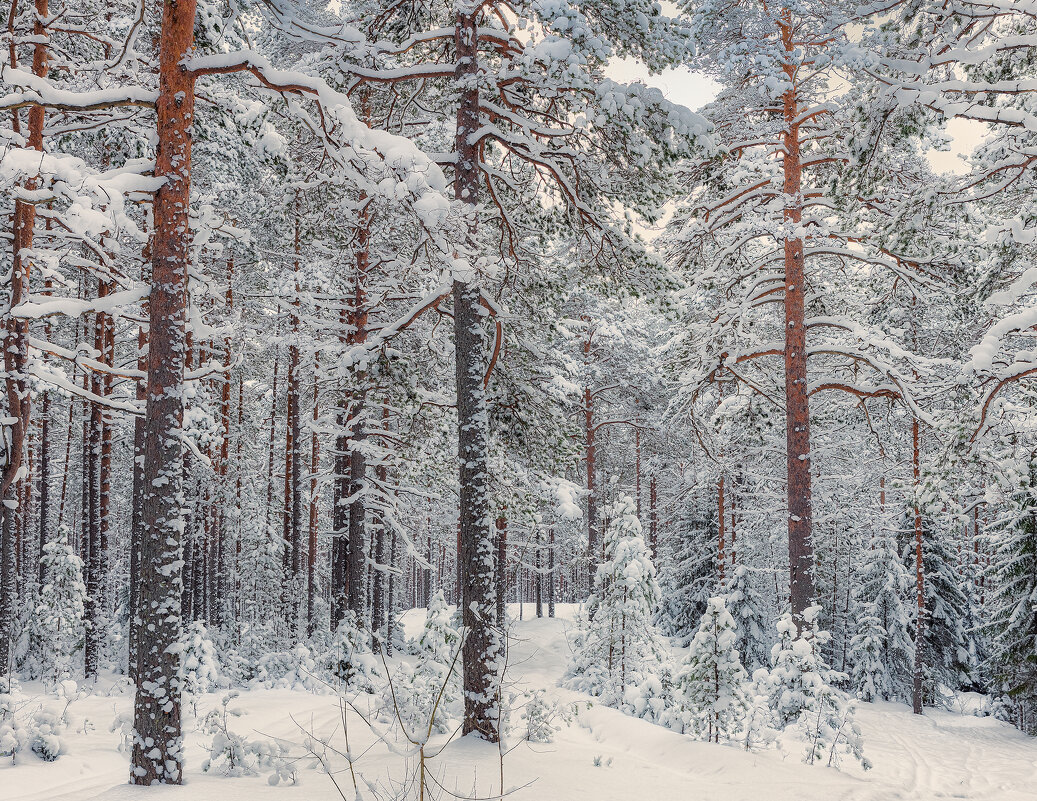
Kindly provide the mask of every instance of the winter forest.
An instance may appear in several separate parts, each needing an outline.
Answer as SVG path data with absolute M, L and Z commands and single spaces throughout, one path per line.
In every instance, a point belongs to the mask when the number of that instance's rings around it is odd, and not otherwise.
M 0 6 L 0 139 L 2 395 L 0 402 L 0 800 L 141 801 L 173 784 L 190 801 L 404 801 L 756 799 L 1032 799 L 1037 785 L 1037 291 L 1037 4 L 1028 0 L 267 0 L 5 0 Z

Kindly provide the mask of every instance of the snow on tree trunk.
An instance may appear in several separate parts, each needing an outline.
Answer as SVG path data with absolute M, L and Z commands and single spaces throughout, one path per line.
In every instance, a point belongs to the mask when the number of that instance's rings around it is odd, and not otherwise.
M 194 76 L 180 66 L 191 50 L 196 12 L 196 0 L 164 0 L 162 17 L 157 112 L 158 142 L 155 173 L 166 180 L 155 195 L 150 316 L 144 468 L 143 537 L 140 559 L 141 582 L 140 607 L 136 621 L 139 656 L 134 715 L 135 734 L 131 767 L 132 784 L 181 784 L 183 764 L 180 691 L 176 660 L 168 658 L 180 635 L 181 539 L 183 531 L 181 470 L 183 403 L 183 382 L 186 359 L 186 321 L 187 277 L 191 243 L 189 223 L 192 127 L 194 111 Z
M 465 637 L 462 654 L 465 707 L 463 734 L 475 733 L 492 742 L 498 742 L 498 664 L 501 654 L 496 622 L 494 571 L 494 547 L 489 514 L 489 477 L 488 464 L 489 424 L 483 375 L 487 351 L 483 329 L 481 293 L 474 271 L 480 253 L 475 220 L 481 179 L 479 146 L 472 140 L 480 125 L 480 95 L 477 83 L 479 38 L 477 20 L 482 8 L 478 3 L 468 0 L 458 4 L 454 40 L 457 59 L 455 80 L 461 93 L 456 119 L 455 142 L 456 158 L 454 187 L 455 197 L 468 207 L 468 229 L 465 244 L 468 274 L 455 275 L 453 283 L 455 363 L 458 425 L 460 566 L 461 570 L 460 606 Z

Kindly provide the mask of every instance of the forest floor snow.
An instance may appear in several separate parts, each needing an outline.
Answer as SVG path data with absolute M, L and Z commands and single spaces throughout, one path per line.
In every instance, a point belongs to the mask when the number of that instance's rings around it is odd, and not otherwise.
M 750 754 L 735 747 L 704 743 L 598 705 L 587 705 L 588 697 L 557 687 L 570 655 L 567 636 L 572 608 L 560 608 L 561 618 L 516 621 L 509 651 L 509 672 L 517 690 L 545 689 L 551 697 L 563 702 L 580 701 L 578 714 L 547 745 L 518 741 L 504 757 L 504 784 L 514 801 L 884 801 L 946 799 L 1033 801 L 1037 796 L 1037 742 L 998 720 L 970 715 L 965 701 L 959 711 L 929 710 L 920 718 L 903 705 L 861 704 L 858 716 L 865 735 L 865 752 L 875 767 L 866 773 L 845 761 L 840 769 L 802 764 L 799 754 L 768 750 Z M 0 762 L 0 801 L 136 801 L 167 798 L 188 801 L 326 801 L 341 798 L 331 778 L 306 761 L 299 762 L 299 784 L 271 785 L 265 775 L 229 778 L 200 769 L 212 738 L 198 727 L 208 710 L 218 708 L 224 693 L 204 695 L 185 708 L 186 772 L 183 787 L 140 788 L 127 784 L 128 756 L 119 751 L 120 734 L 109 730 L 113 720 L 132 711 L 132 694 L 122 678 L 111 677 L 69 707 L 71 724 L 62 735 L 67 751 L 54 763 L 45 763 L 30 755 L 16 765 Z M 301 744 L 308 732 L 342 741 L 337 698 L 303 691 L 257 689 L 244 691 L 230 705 L 241 712 L 228 728 L 247 737 L 278 738 Z M 460 797 L 485 799 L 500 797 L 500 762 L 497 747 L 467 738 L 451 742 L 432 764 L 436 779 Z M 402 757 L 380 744 L 360 720 L 349 718 L 352 752 L 362 754 L 357 767 L 366 780 L 387 788 L 407 770 Z M 424 614 L 416 609 L 405 616 L 403 625 L 411 636 L 419 631 Z M 346 788 L 352 784 L 342 759 L 335 761 L 335 779 Z M 20 691 L 27 699 L 43 689 L 26 682 Z

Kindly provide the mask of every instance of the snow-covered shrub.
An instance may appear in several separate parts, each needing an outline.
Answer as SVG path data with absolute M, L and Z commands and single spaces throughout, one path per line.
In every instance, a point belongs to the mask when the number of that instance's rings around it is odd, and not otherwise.
M 225 684 L 222 676 L 215 646 L 204 623 L 200 621 L 192 621 L 182 633 L 179 644 L 180 662 L 178 674 L 182 691 L 187 694 L 196 695 L 214 691 Z
M 270 784 L 277 784 L 286 779 L 294 782 L 294 773 L 290 767 L 291 759 L 286 745 L 280 742 L 266 739 L 252 740 L 231 731 L 228 726 L 228 717 L 237 717 L 241 713 L 228 707 L 238 695 L 237 691 L 226 694 L 221 700 L 221 708 L 212 710 L 206 718 L 203 728 L 213 735 L 208 758 L 202 762 L 202 771 L 215 772 L 228 777 L 259 775 L 264 770 L 271 770 Z
M 398 716 L 408 732 L 415 733 L 429 729 L 430 719 L 433 731 L 442 733 L 449 730 L 453 722 L 462 712 L 462 678 L 459 654 L 461 635 L 454 625 L 454 620 L 440 590 L 430 601 L 423 629 L 416 642 L 417 660 L 413 666 L 403 663 L 392 676 L 392 686 L 383 690 L 383 717 L 392 718 Z
M 376 685 L 385 677 L 380 658 L 374 654 L 371 645 L 371 633 L 361 625 L 355 612 L 348 611 L 336 630 L 329 647 L 322 656 L 318 666 L 337 682 L 342 691 L 348 693 L 374 693 Z
M 632 501 L 627 497 L 617 502 L 610 515 L 611 521 L 604 537 L 605 559 L 596 572 L 593 592 L 588 602 L 588 620 L 573 644 L 574 652 L 567 671 L 566 683 L 568 687 L 600 697 L 608 705 L 618 707 L 631 714 L 643 714 L 658 707 L 646 695 L 661 684 L 656 680 L 663 673 L 667 658 L 665 641 L 652 621 L 659 601 L 659 591 L 653 566 Z
M 116 715 L 109 727 L 110 732 L 119 734 L 119 744 L 117 747 L 118 752 L 124 754 L 130 754 L 132 751 L 135 735 L 133 712 L 125 712 Z
M 60 734 L 66 725 L 62 712 L 51 706 L 36 707 L 25 701 L 19 706 L 12 695 L 2 694 L 0 698 L 0 758 L 10 758 L 16 765 L 23 755 L 30 752 L 45 762 L 55 761 L 65 750 Z
M 526 700 L 522 706 L 522 713 L 521 717 L 525 725 L 524 739 L 531 742 L 544 743 L 553 742 L 555 734 L 572 720 L 573 712 L 572 705 L 563 704 L 548 698 L 545 689 L 539 689 L 526 696 Z
M 751 751 L 772 745 L 779 733 L 773 726 L 773 715 L 768 705 L 766 695 L 762 694 L 759 688 L 766 686 L 769 676 L 767 668 L 759 668 L 754 672 L 747 700 L 746 714 L 743 723 L 742 730 L 738 738 L 741 746 L 747 751 Z
M 256 675 L 251 682 L 267 688 L 288 689 L 302 689 L 314 692 L 329 692 L 330 688 L 309 648 L 302 644 L 298 644 L 289 651 L 265 654 L 259 659 L 256 669 Z
M 765 681 L 765 688 L 777 726 L 806 741 L 804 761 L 810 764 L 820 761 L 829 765 L 837 765 L 840 754 L 853 755 L 866 769 L 871 766 L 863 754 L 863 740 L 860 728 L 854 718 L 856 704 L 834 685 L 846 676 L 831 669 L 824 660 L 823 649 L 829 638 L 828 632 L 820 630 L 818 619 L 822 607 L 814 606 L 804 610 L 802 632 L 789 614 L 785 614 L 777 623 L 780 640 L 772 650 L 773 667 Z
M 727 610 L 724 596 L 710 599 L 688 653 L 674 677 L 674 693 L 683 721 L 683 730 L 699 738 L 715 742 L 737 738 L 742 729 L 749 707 L 748 693 L 749 677 L 741 663 L 739 653 L 735 647 L 736 635 L 735 621 Z

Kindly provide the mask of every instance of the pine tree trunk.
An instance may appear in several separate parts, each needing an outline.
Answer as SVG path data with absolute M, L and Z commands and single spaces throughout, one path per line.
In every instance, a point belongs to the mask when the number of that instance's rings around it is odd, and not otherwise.
M 507 517 L 502 513 L 496 520 L 496 595 L 495 599 L 496 605 L 496 614 L 498 625 L 502 627 L 506 624 L 506 602 L 508 585 L 507 572 L 508 568 L 507 561 Z
M 347 591 L 349 571 L 348 564 L 348 513 L 350 449 L 350 439 L 348 429 L 348 405 L 346 392 L 342 389 L 337 403 L 336 416 L 337 434 L 334 447 L 334 480 L 332 490 L 332 554 L 330 600 L 330 628 L 333 632 L 341 622 L 348 607 Z M 350 316 L 344 307 L 340 312 L 340 344 L 349 345 L 350 337 L 347 331 Z
M 650 476 L 649 487 L 650 504 L 649 515 L 649 539 L 653 557 L 657 559 L 659 555 L 658 550 L 658 509 L 657 478 L 654 473 Z
M 598 515 L 598 500 L 596 484 L 596 450 L 593 395 L 589 386 L 584 386 L 583 408 L 585 445 L 584 461 L 586 466 L 588 554 L 589 552 L 587 592 L 592 590 L 593 577 L 600 559 Z M 587 323 L 587 334 L 583 344 L 585 366 L 589 365 L 591 349 L 591 333 L 589 316 L 580 318 Z
M 312 635 L 316 629 L 315 607 L 316 593 L 316 562 L 319 515 L 318 476 L 320 461 L 319 439 L 317 433 L 317 425 L 319 418 L 319 382 L 317 378 L 319 366 L 319 358 L 314 356 L 314 381 L 312 401 L 312 417 L 313 429 L 311 434 L 309 496 L 309 521 L 307 551 L 307 603 L 306 608 L 307 634 Z
M 349 529 L 347 553 L 347 605 L 362 625 L 366 620 L 368 588 L 367 581 L 366 481 L 367 461 L 364 445 L 366 439 L 365 422 L 367 394 L 365 373 L 357 372 L 347 428 L 350 432 L 349 449 L 349 495 L 352 499 L 349 508 Z M 369 235 L 370 215 L 366 195 L 360 194 L 360 209 L 356 239 L 356 269 L 354 289 L 350 313 L 350 344 L 363 346 L 367 339 L 367 278 L 370 266 L 369 257 Z
M 265 525 L 269 536 L 273 535 L 274 495 L 274 488 L 276 452 L 277 406 L 280 353 L 275 347 L 273 369 L 272 374 L 268 446 L 266 493 L 265 506 Z M 279 326 L 274 335 L 279 335 Z
M 784 304 L 785 340 L 784 345 L 787 437 L 786 444 L 787 466 L 788 536 L 791 611 L 797 624 L 801 624 L 803 611 L 814 603 L 813 567 L 811 472 L 805 312 L 805 269 L 803 240 L 797 236 L 786 236 L 784 243 Z M 784 130 L 782 159 L 785 201 L 784 220 L 789 229 L 797 229 L 802 220 L 803 200 L 801 193 L 800 107 L 796 85 L 797 78 L 792 55 L 796 50 L 791 12 L 786 9 L 781 12 L 778 23 L 784 48 L 790 59 L 784 68 L 791 87 L 783 95 Z
M 718 517 L 717 515 L 718 529 L 717 572 L 719 582 L 722 585 L 725 579 L 725 566 L 726 562 L 725 547 L 725 525 L 726 515 L 725 492 L 725 475 L 721 473 L 717 485 Z
M 5 315 L 4 360 L 5 376 L 4 387 L 7 405 L 4 415 L 14 420 L 5 436 L 7 449 L 0 477 L 0 513 L 3 519 L 0 529 L 0 671 L 5 671 L 10 664 L 14 625 L 17 612 L 14 605 L 17 571 L 17 546 L 15 540 L 15 516 L 18 512 L 7 504 L 15 502 L 16 479 L 22 466 L 31 413 L 31 404 L 28 381 L 24 371 L 27 363 L 29 327 L 28 319 Z M 35 205 L 15 199 L 14 206 L 9 300 L 11 309 L 24 301 L 30 290 L 30 263 L 26 252 L 33 247 L 36 212 Z M 46 75 L 48 58 L 47 31 L 43 24 L 49 17 L 47 0 L 35 0 L 34 39 L 32 73 L 40 78 Z M 26 146 L 43 151 L 43 136 L 46 112 L 43 106 L 29 106 Z M 24 186 L 29 191 L 37 189 L 40 183 L 38 178 L 30 178 Z M 14 110 L 13 129 L 19 130 L 19 112 Z M 15 51 L 12 45 L 10 67 L 17 68 Z
M 396 597 L 397 575 L 394 568 L 398 555 L 398 537 L 395 531 L 391 535 L 390 555 L 388 565 L 390 569 L 387 585 L 386 614 L 386 628 L 385 651 L 386 655 L 391 657 L 393 652 L 393 641 L 395 636 L 396 618 Z
M 483 380 L 487 350 L 483 328 L 479 288 L 473 276 L 467 280 L 454 278 L 453 289 L 455 362 L 457 398 L 461 552 L 463 579 L 461 590 L 462 622 L 466 635 L 462 651 L 462 661 L 465 707 L 462 734 L 475 733 L 492 742 L 498 742 L 497 664 L 500 646 L 497 637 L 493 566 L 494 547 L 489 521 L 488 418 Z M 479 145 L 472 140 L 480 125 L 480 95 L 478 87 L 478 19 L 482 6 L 472 0 L 458 4 L 455 24 L 456 84 L 460 92 L 455 131 L 455 198 L 466 205 L 469 216 L 465 255 L 474 269 L 478 253 L 476 209 L 481 179 Z
M 386 571 L 388 567 L 388 535 L 383 511 L 378 510 L 376 514 L 374 535 L 376 539 L 374 546 L 372 593 L 372 634 L 376 644 L 386 624 Z M 375 468 L 376 478 L 384 496 L 388 477 L 387 469 L 384 457 Z M 389 429 L 389 416 L 388 397 L 382 405 L 382 428 L 386 433 Z
M 916 580 L 916 623 L 912 702 L 914 714 L 923 714 L 924 637 L 925 629 L 925 597 L 923 554 L 923 532 L 921 511 L 918 499 L 918 493 L 920 489 L 920 434 L 918 417 L 912 417 L 912 466 L 915 495 L 913 510 Z
M 534 589 L 534 595 L 537 618 L 543 618 L 543 577 L 541 571 L 541 559 L 540 534 L 538 530 L 535 546 L 534 557 L 535 580 Z
M 226 510 L 228 506 L 227 485 L 229 472 L 231 429 L 231 369 L 233 354 L 231 337 L 227 336 L 223 341 L 224 357 L 220 388 L 220 413 L 222 438 L 220 446 L 217 475 L 218 479 L 216 491 L 217 502 L 214 509 L 216 562 L 215 569 L 216 589 L 215 618 L 218 625 L 224 627 L 233 620 L 233 595 L 229 580 L 230 544 Z M 225 293 L 225 308 L 228 316 L 233 317 L 234 299 L 233 287 L 234 273 L 234 259 L 231 255 L 227 260 L 227 287 Z
M 549 531 L 548 572 L 548 582 L 547 586 L 548 604 L 548 618 L 555 618 L 556 589 L 555 562 L 556 562 L 555 545 L 555 534 L 553 526 Z
M 131 784 L 181 784 L 183 752 L 180 695 L 176 661 L 168 657 L 181 632 L 180 588 L 181 584 L 181 444 L 179 433 L 183 419 L 183 380 L 185 371 L 187 278 L 190 249 L 189 224 L 192 121 L 194 108 L 194 77 L 180 66 L 190 53 L 196 12 L 196 0 L 163 0 L 157 112 L 158 141 L 155 174 L 165 180 L 154 197 L 154 221 L 146 413 L 140 615 L 138 621 L 139 664 L 134 711 L 135 734 L 131 766 Z
M 101 588 L 101 573 L 103 569 L 100 510 L 100 459 L 102 432 L 102 410 L 97 402 L 89 402 L 89 416 L 85 417 L 86 435 L 84 440 L 83 465 L 85 474 L 83 519 L 85 551 L 86 555 L 84 576 L 86 589 L 85 617 L 84 670 L 87 679 L 94 679 L 97 675 L 102 632 L 100 611 L 102 607 Z M 98 313 L 93 322 L 94 347 L 99 353 L 103 347 L 103 319 Z M 88 388 L 95 395 L 101 395 L 101 385 L 97 374 L 89 373 Z M 99 286 L 99 295 L 104 290 Z

